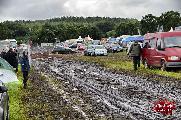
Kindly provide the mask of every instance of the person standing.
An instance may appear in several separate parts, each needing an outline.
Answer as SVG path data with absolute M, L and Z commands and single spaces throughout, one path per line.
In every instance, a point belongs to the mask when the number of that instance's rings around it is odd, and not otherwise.
M 24 50 L 23 55 L 21 58 L 20 62 L 21 66 L 21 70 L 23 74 L 23 87 L 25 90 L 27 86 L 28 76 L 30 69 L 29 61 L 28 56 L 25 52 Z
M 18 68 L 19 60 L 19 55 L 17 49 L 16 50 L 15 48 L 14 53 L 16 57 L 15 63 L 14 67 L 16 68 L 16 74 L 18 72 Z
M 128 52 L 129 55 L 133 58 L 133 62 L 134 70 L 137 70 L 137 67 L 140 67 L 140 60 L 141 52 L 141 48 L 140 43 L 139 45 L 137 41 L 135 41 L 131 46 Z
M 14 49 L 10 48 L 6 55 L 6 60 L 12 67 L 16 69 L 16 73 L 17 71 L 18 63 L 17 54 L 12 50 Z

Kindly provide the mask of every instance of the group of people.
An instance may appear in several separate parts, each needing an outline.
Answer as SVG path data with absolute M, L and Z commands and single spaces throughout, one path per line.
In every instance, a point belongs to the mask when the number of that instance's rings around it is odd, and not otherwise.
M 8 52 L 4 52 L 6 51 L 4 50 L 0 53 L 0 57 L 4 59 L 14 68 L 16 73 L 18 72 L 18 66 L 20 62 L 21 66 L 21 70 L 23 75 L 23 88 L 26 88 L 27 86 L 28 74 L 30 70 L 30 68 L 28 56 L 26 52 L 24 51 L 23 50 L 23 55 L 21 56 L 19 56 L 19 54 L 17 50 L 13 50 L 11 47 Z

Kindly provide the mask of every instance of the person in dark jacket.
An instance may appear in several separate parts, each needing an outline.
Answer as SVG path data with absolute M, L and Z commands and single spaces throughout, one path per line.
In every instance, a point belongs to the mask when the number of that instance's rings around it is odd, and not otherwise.
M 137 41 L 135 41 L 131 46 L 128 52 L 128 53 L 132 58 L 133 56 L 133 60 L 134 70 L 137 70 L 137 67 L 140 67 L 140 60 L 141 52 L 141 48 L 140 43 L 139 45 Z
M 28 57 L 25 52 L 24 50 L 23 55 L 20 61 L 21 66 L 21 70 L 23 74 L 23 88 L 25 88 L 25 90 L 27 86 L 28 76 L 30 69 L 29 61 Z
M 16 62 L 14 66 L 16 69 L 16 74 L 18 72 L 18 68 L 19 60 L 19 54 L 17 50 L 14 51 L 16 58 Z
M 5 57 L 7 62 L 14 68 L 16 69 L 16 73 L 17 72 L 18 62 L 17 55 L 13 50 L 11 47 L 7 53 L 6 52 L 6 57 Z

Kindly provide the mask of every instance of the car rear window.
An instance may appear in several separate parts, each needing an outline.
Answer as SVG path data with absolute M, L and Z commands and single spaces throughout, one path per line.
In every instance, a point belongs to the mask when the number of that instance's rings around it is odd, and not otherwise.
M 13 71 L 13 69 L 11 65 L 3 59 L 1 57 L 0 59 L 0 69 L 4 69 Z

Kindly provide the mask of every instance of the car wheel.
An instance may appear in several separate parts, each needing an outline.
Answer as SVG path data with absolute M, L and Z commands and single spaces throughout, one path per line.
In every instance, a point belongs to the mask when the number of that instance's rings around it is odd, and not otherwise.
M 163 61 L 162 59 L 161 64 L 161 71 L 166 71 L 167 69 L 164 59 Z
M 6 120 L 9 120 L 9 106 L 8 104 L 7 109 Z
M 149 66 L 147 60 L 144 60 L 144 67 L 145 69 L 149 69 L 150 68 L 150 64 Z
M 2 120 L 9 120 L 9 103 L 8 105 L 9 101 L 8 99 L 7 103 L 6 107 L 8 107 L 6 109 L 8 110 L 4 111 L 3 112 Z
M 89 54 L 92 56 L 94 56 L 94 53 L 92 52 Z

